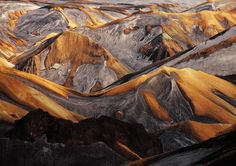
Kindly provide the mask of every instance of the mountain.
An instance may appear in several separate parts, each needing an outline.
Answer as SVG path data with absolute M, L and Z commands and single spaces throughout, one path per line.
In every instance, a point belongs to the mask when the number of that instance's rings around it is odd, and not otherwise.
M 138 165 L 160 164 L 165 165 L 196 165 L 201 164 L 208 165 L 221 164 L 227 161 L 229 165 L 234 164 L 235 147 L 234 141 L 236 118 L 236 63 L 235 59 L 236 49 L 236 2 L 232 0 L 203 1 L 195 2 L 190 0 L 185 2 L 174 0 L 164 1 L 128 2 L 124 1 L 116 2 L 111 0 L 103 1 L 59 1 L 53 0 L 45 1 L 38 0 L 21 2 L 15 1 L 0 1 L 0 143 L 2 151 L 0 161 L 4 165 Z M 196 156 L 195 160 L 190 160 L 191 156 Z

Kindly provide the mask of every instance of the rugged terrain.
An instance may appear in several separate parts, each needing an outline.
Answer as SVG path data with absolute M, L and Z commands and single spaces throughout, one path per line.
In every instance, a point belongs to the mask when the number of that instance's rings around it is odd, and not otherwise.
M 218 0 L 184 1 L 176 0 L 162 1 L 148 0 L 144 2 L 136 0 L 131 2 L 123 0 L 119 1 L 108 0 L 96 1 L 76 1 L 37 0 L 33 1 L 0 1 L 0 144 L 1 148 L 0 159 L 1 165 L 109 165 L 213 165 L 233 165 L 235 161 L 236 87 L 236 2 L 232 0 Z

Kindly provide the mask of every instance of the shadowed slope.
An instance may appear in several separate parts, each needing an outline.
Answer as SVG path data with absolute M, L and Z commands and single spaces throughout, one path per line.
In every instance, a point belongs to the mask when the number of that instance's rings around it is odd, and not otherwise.
M 186 165 L 205 165 L 209 166 L 222 165 L 232 165 L 236 163 L 235 158 L 236 152 L 235 145 L 236 131 L 229 133 L 209 140 L 196 145 L 195 145 L 167 153 L 140 160 L 129 164 L 131 166 L 136 166 L 157 165 L 177 165 L 181 166 Z

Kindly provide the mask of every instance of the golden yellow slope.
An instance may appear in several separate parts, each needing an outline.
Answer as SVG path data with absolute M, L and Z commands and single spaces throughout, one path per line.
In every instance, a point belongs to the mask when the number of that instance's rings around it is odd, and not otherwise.
M 14 121 L 19 119 L 26 115 L 27 113 L 27 111 L 13 104 L 7 102 L 0 99 L 0 121 L 8 122 L 10 123 L 14 123 Z
M 235 129 L 235 125 L 231 124 L 224 124 L 218 123 L 210 124 L 193 121 L 189 120 L 190 121 L 183 122 L 178 125 L 178 126 L 183 132 L 187 133 L 192 136 L 196 139 L 200 141 L 204 141 L 217 136 L 225 132 L 226 131 L 234 130 Z
M 56 117 L 64 119 L 71 120 L 75 122 L 77 122 L 82 119 L 84 119 L 84 117 L 82 116 L 69 111 L 42 93 L 33 88 L 32 88 L 28 86 L 22 82 L 16 79 L 15 78 L 2 73 L 0 73 L 0 92 L 4 93 L 5 94 L 10 98 L 20 104 L 27 106 L 32 109 L 36 109 L 40 108 L 45 111 Z
M 166 33 L 174 40 L 178 40 L 187 44 L 191 46 L 196 46 L 199 42 L 194 37 L 194 35 L 200 35 L 193 31 L 197 31 L 208 38 L 213 36 L 227 29 L 236 24 L 236 12 L 234 11 L 203 11 L 196 13 L 167 13 L 159 11 L 153 9 L 153 13 L 161 16 L 162 17 L 167 19 L 167 22 L 161 25 L 164 31 L 164 33 Z M 175 46 L 170 45 L 166 45 L 167 49 L 168 47 L 172 47 L 178 49 L 180 48 Z

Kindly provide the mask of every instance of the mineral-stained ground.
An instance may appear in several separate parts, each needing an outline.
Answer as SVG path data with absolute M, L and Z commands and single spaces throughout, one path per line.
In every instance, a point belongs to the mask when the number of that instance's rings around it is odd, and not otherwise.
M 156 165 L 160 166 L 219 165 L 236 165 L 236 0 L 145 0 L 43 0 L 22 0 L 20 1 L 0 1 L 0 166 L 137 166 Z

